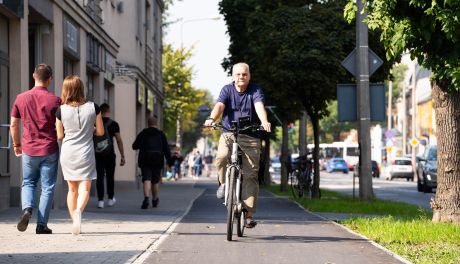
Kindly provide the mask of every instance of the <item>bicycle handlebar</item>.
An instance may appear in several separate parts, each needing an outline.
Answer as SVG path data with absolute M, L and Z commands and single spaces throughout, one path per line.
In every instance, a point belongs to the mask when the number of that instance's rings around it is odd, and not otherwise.
M 229 129 L 227 129 L 231 132 L 241 132 L 251 130 L 254 132 L 259 131 L 265 131 L 265 129 L 260 125 L 249 125 L 242 128 L 237 127 L 233 127 Z M 207 126 L 203 125 L 203 127 L 207 128 L 211 128 L 215 130 L 219 128 L 223 128 L 222 124 L 214 123 L 210 126 Z

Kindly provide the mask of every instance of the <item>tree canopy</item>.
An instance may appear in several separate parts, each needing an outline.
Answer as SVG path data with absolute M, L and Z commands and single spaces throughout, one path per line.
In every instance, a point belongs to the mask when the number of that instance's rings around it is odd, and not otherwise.
M 379 28 L 381 32 L 381 39 L 385 45 L 387 58 L 393 58 L 406 51 L 424 67 L 432 71 L 432 94 L 436 117 L 436 130 L 438 147 L 437 156 L 437 186 L 436 197 L 431 203 L 433 210 L 433 221 L 442 221 L 460 223 L 460 169 L 460 120 L 459 116 L 460 110 L 460 22 L 459 18 L 460 10 L 460 2 L 451 0 L 434 0 L 430 1 L 420 0 L 403 1 L 391 0 L 371 0 L 368 5 L 368 23 L 370 28 Z M 345 15 L 349 20 L 354 17 L 353 10 L 354 3 L 350 1 L 347 6 Z
M 192 56 L 192 49 L 181 48 L 176 50 L 169 44 L 164 46 L 163 57 L 163 80 L 165 100 L 164 120 L 165 132 L 168 138 L 172 139 L 176 137 L 177 121 L 179 117 L 181 128 L 181 133 L 188 133 L 183 143 L 186 149 L 193 147 L 201 132 L 201 120 L 197 117 L 199 106 L 205 104 L 210 105 L 212 95 L 207 91 L 193 87 L 191 83 L 193 72 L 193 68 L 187 64 Z

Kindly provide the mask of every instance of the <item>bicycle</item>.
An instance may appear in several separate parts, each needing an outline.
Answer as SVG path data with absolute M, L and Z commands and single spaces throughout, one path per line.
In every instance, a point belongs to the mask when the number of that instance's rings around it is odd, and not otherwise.
M 299 156 L 297 166 L 289 176 L 289 179 L 291 187 L 291 192 L 295 198 L 300 198 L 304 196 L 309 197 L 311 196 L 312 178 L 313 164 L 313 160 L 307 156 L 312 153 L 304 154 L 306 155 Z
M 242 168 L 242 155 L 243 153 L 238 143 L 238 137 L 239 133 L 251 130 L 254 131 L 262 131 L 261 127 L 258 125 L 244 125 L 241 129 L 236 121 L 232 121 L 232 126 L 229 130 L 233 135 L 234 139 L 231 150 L 231 154 L 229 157 L 229 161 L 227 164 L 225 179 L 225 189 L 224 204 L 227 208 L 227 241 L 232 241 L 233 231 L 233 227 L 236 220 L 237 228 L 237 236 L 242 237 L 244 233 L 246 216 L 247 212 L 243 207 L 241 196 L 243 179 Z M 214 129 L 222 128 L 222 125 L 218 124 L 214 124 L 210 127 Z

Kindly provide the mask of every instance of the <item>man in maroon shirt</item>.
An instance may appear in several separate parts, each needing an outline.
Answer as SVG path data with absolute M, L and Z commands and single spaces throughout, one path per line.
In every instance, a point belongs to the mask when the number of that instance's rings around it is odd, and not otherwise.
M 45 64 L 37 65 L 33 74 L 35 85 L 31 90 L 22 93 L 17 96 L 12 108 L 11 115 L 11 134 L 13 141 L 13 146 L 15 155 L 22 158 L 23 179 L 21 193 L 23 211 L 17 226 L 17 229 L 22 232 L 26 230 L 30 219 L 32 215 L 32 210 L 35 206 L 35 195 L 38 181 L 40 180 L 41 184 L 41 192 L 37 220 L 36 234 L 51 234 L 52 230 L 47 227 L 48 220 L 53 198 L 57 174 L 59 151 L 55 126 L 55 113 L 61 103 L 60 98 L 56 96 L 47 89 L 52 80 L 52 71 L 51 67 Z M 22 141 L 19 128 L 22 122 Z

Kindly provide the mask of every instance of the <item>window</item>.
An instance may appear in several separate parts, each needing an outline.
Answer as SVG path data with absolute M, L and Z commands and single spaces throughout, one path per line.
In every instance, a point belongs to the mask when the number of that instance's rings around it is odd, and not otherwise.
M 79 49 L 79 26 L 72 20 L 69 17 L 65 16 L 64 19 L 64 50 L 66 54 L 78 60 L 80 56 Z
M 101 24 L 103 23 L 102 14 L 102 9 L 100 5 L 101 0 L 86 0 L 86 5 L 84 6 L 85 10 L 88 14 L 96 23 Z
M 87 100 L 94 101 L 94 92 L 95 80 L 95 76 L 92 74 L 88 72 L 87 75 L 87 79 L 86 90 L 85 92 Z
M 87 65 L 91 70 L 95 72 L 99 72 L 103 70 L 104 67 L 103 58 L 105 54 L 105 50 L 103 46 L 101 44 L 92 34 L 88 34 L 87 37 Z

